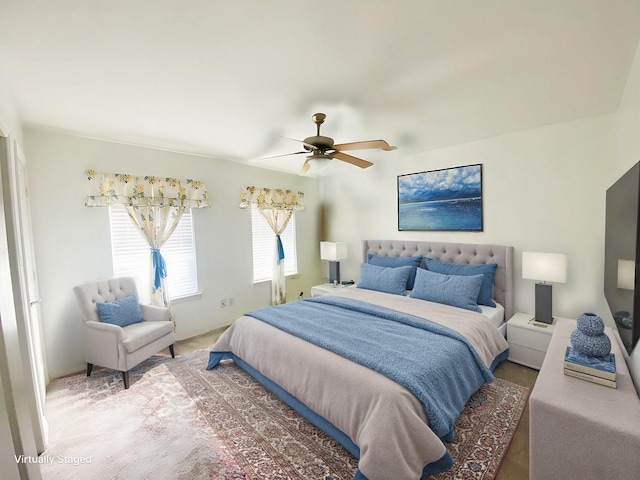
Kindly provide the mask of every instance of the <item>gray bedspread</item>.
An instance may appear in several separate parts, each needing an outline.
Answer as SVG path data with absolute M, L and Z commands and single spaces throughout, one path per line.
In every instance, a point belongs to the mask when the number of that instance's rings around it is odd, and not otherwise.
M 447 452 L 444 444 L 429 427 L 424 408 L 418 399 L 406 389 L 383 375 L 248 316 L 243 316 L 234 323 L 210 349 L 217 352 L 231 352 L 287 391 L 350 437 L 360 449 L 359 469 L 369 480 L 404 479 L 419 479 L 424 466 L 440 459 Z M 451 328 L 465 337 L 488 368 L 492 365 L 494 359 L 508 348 L 506 341 L 490 321 L 478 313 L 411 298 L 354 288 L 336 290 L 337 295 L 362 301 L 421 317 Z

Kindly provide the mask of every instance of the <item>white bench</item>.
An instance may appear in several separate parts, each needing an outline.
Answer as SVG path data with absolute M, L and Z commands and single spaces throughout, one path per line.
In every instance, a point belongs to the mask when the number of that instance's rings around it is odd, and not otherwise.
M 576 320 L 558 319 L 546 356 L 530 397 L 530 456 L 529 462 L 530 480 L 571 479 L 581 480 L 624 479 L 640 478 L 640 400 L 634 386 L 616 335 L 609 326 L 605 331 L 612 341 L 612 352 L 616 355 L 617 376 L 615 389 L 564 375 L 563 363 L 566 347 L 570 345 L 570 334 L 576 327 Z

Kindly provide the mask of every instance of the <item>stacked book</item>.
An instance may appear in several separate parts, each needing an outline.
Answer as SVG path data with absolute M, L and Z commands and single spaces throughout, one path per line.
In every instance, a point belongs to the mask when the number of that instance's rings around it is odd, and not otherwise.
M 602 357 L 597 357 L 586 355 L 576 350 L 572 347 L 568 346 L 566 350 L 564 365 L 564 374 L 570 376 L 613 388 L 616 388 L 616 372 L 615 355 L 612 353 Z

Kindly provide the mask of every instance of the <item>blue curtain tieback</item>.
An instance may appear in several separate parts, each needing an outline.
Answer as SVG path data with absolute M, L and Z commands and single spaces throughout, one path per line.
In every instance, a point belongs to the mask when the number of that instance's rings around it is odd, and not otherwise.
M 154 286 L 155 291 L 161 287 L 161 278 L 165 278 L 167 276 L 166 265 L 164 258 L 161 254 L 159 249 L 151 249 L 152 257 L 152 263 Z
M 276 235 L 276 239 L 278 251 L 278 265 L 285 257 L 284 250 L 280 235 Z

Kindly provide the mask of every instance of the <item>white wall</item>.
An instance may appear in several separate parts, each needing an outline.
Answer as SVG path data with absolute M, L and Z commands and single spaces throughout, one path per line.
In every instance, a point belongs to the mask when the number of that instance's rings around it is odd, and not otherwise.
M 298 247 L 299 277 L 287 281 L 288 298 L 293 301 L 303 290 L 308 297 L 312 285 L 320 281 L 317 180 L 219 160 L 108 142 L 27 128 L 25 135 L 36 255 L 42 304 L 42 318 L 49 373 L 54 377 L 82 370 L 84 364 L 79 313 L 72 291 L 73 286 L 82 282 L 112 276 L 110 234 L 107 208 L 85 208 L 86 178 L 83 173 L 86 168 L 102 171 L 192 178 L 206 182 L 213 207 L 193 211 L 196 239 L 198 277 L 202 298 L 173 304 L 172 312 L 176 322 L 176 336 L 180 340 L 230 324 L 244 312 L 270 304 L 270 282 L 252 285 L 251 212 L 238 208 L 242 186 L 250 185 L 298 189 L 304 192 L 307 208 L 296 216 Z M 235 297 L 235 305 L 222 310 L 219 306 L 220 298 Z
M 608 169 L 607 185 L 612 184 L 634 164 L 640 160 L 640 44 L 639 44 L 621 102 L 620 107 L 614 118 L 614 136 L 615 154 L 611 161 L 612 168 Z
M 515 311 L 534 312 L 534 282 L 521 279 L 521 255 L 523 251 L 562 252 L 568 254 L 568 280 L 566 284 L 555 284 L 553 293 L 554 315 L 574 317 L 585 311 L 596 311 L 611 320 L 604 298 L 602 284 L 604 228 L 604 178 L 612 153 L 611 136 L 612 116 L 602 116 L 524 131 L 410 156 L 399 150 L 380 157 L 370 169 L 363 171 L 356 170 L 322 179 L 321 192 L 328 214 L 327 236 L 333 241 L 349 241 L 350 251 L 355 253 L 341 266 L 344 277 L 359 279 L 360 243 L 361 239 L 396 239 L 505 244 L 515 246 Z M 396 175 L 476 163 L 483 163 L 484 231 L 480 233 L 461 232 L 399 232 L 397 226 Z

